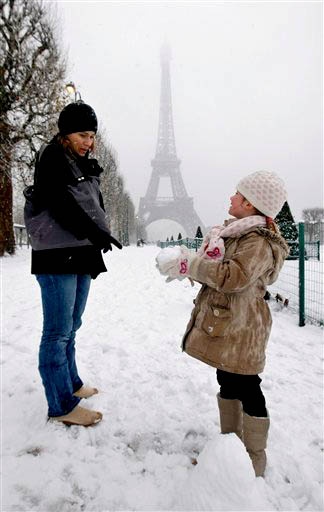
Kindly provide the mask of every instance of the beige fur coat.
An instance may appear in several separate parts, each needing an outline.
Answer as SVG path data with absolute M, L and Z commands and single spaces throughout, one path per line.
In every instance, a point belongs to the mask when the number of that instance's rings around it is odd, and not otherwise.
M 207 260 L 197 256 L 190 262 L 189 277 L 203 284 L 195 301 L 195 305 L 182 342 L 183 349 L 187 354 L 212 366 L 229 372 L 241 374 L 257 374 L 263 371 L 265 363 L 265 351 L 271 328 L 272 322 L 270 311 L 264 297 L 267 286 L 275 282 L 289 251 L 287 244 L 279 232 L 273 232 L 266 228 L 260 227 L 252 229 L 238 237 L 225 239 L 225 255 L 223 261 Z

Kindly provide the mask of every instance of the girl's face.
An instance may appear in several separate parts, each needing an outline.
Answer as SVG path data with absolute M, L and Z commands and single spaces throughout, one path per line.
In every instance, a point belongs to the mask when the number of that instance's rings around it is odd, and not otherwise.
M 241 193 L 237 191 L 234 195 L 230 197 L 230 201 L 231 203 L 230 207 L 228 211 L 229 214 L 239 219 L 243 218 L 249 215 L 251 215 L 251 213 L 247 207 L 250 203 L 248 203 L 248 202 Z
M 77 132 L 66 135 L 66 139 L 69 141 L 69 145 L 72 151 L 79 156 L 85 156 L 87 152 L 93 148 L 95 136 L 95 132 L 91 131 L 86 131 L 82 132 Z

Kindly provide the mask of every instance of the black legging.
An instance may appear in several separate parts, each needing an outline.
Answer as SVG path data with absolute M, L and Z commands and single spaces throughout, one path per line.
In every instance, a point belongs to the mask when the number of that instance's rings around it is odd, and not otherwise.
M 260 387 L 261 379 L 258 375 L 248 375 L 236 374 L 217 369 L 217 380 L 220 386 L 220 397 L 226 399 L 237 399 L 242 402 L 243 410 L 245 413 L 251 416 L 262 417 L 267 417 L 267 414 L 265 398 Z

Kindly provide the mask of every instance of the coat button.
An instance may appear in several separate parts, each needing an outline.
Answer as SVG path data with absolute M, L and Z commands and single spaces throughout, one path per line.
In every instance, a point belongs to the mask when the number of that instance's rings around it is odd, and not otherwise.
M 208 332 L 212 333 L 211 332 L 213 331 L 213 327 L 212 326 L 208 326 Z
M 216 308 L 213 312 L 215 316 L 219 316 L 219 310 L 217 309 Z

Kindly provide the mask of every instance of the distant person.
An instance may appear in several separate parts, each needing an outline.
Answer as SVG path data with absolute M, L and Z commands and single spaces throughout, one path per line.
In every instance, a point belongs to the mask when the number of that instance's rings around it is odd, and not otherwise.
M 48 417 L 68 425 L 79 425 L 88 426 L 99 422 L 102 418 L 102 413 L 79 406 L 80 400 L 98 393 L 98 388 L 85 386 L 78 373 L 75 356 L 75 335 L 81 324 L 81 318 L 86 305 L 91 279 L 95 279 L 100 273 L 107 271 L 101 253 L 112 249 L 112 244 L 121 249 L 122 245 L 111 236 L 105 217 L 102 197 L 99 188 L 99 177 L 102 170 L 96 159 L 89 157 L 94 148 L 97 129 L 97 118 L 93 108 L 82 102 L 76 102 L 66 106 L 59 115 L 58 123 L 59 133 L 47 144 L 41 148 L 35 165 L 34 185 L 26 188 L 25 220 L 32 247 L 32 272 L 36 277 L 41 289 L 43 312 L 43 330 L 39 353 L 39 370 L 45 390 L 48 406 Z
M 229 214 L 235 218 L 225 221 L 224 226 L 216 226 L 206 235 L 199 253 L 195 254 L 181 245 L 179 256 L 165 258 L 163 249 L 157 256 L 157 265 L 161 273 L 172 279 L 186 276 L 202 284 L 182 342 L 183 350 L 193 357 L 216 368 L 220 391 L 217 396 L 220 415 L 221 433 L 236 433 L 243 442 L 251 459 L 256 476 L 263 476 L 266 465 L 265 451 L 270 421 L 263 392 L 260 387 L 261 379 L 258 374 L 263 371 L 265 364 L 265 352 L 272 325 L 271 313 L 264 298 L 267 286 L 275 282 L 289 252 L 288 247 L 273 219 L 277 216 L 287 198 L 283 181 L 273 172 L 257 171 L 239 180 L 236 193 L 230 198 Z

